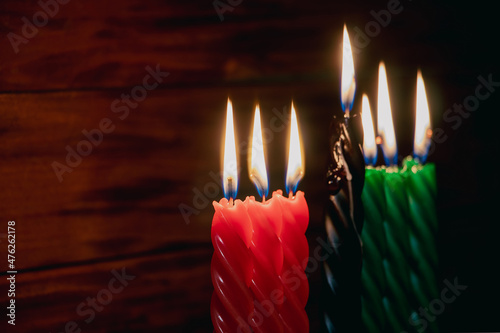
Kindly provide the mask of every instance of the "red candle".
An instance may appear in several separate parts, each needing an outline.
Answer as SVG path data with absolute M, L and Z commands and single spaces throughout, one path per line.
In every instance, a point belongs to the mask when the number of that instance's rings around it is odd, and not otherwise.
M 284 294 L 285 300 L 281 310 L 281 314 L 286 332 L 309 332 L 309 323 L 305 308 L 309 293 L 309 287 L 307 277 L 304 271 L 308 262 L 309 254 L 309 250 L 305 233 L 308 223 L 308 216 L 309 214 L 303 191 L 298 191 L 294 197 L 285 198 L 281 195 L 281 191 L 279 190 L 272 194 L 279 201 L 283 215 L 283 222 L 282 231 L 279 237 L 283 248 L 284 259 L 282 271 L 280 277 L 284 287 Z
M 283 332 L 283 325 L 280 313 L 283 302 L 283 287 L 279 276 L 283 266 L 283 251 L 278 235 L 282 227 L 282 216 L 279 202 L 273 199 L 265 201 L 268 190 L 268 180 L 263 145 L 262 129 L 260 119 L 260 109 L 258 104 L 255 111 L 248 167 L 249 176 L 256 186 L 263 199 L 262 203 L 256 201 L 254 197 L 247 197 L 245 203 L 252 221 L 253 229 L 253 235 L 251 249 L 254 261 L 254 267 L 251 288 L 255 297 L 253 323 L 256 332 Z
M 245 206 L 241 200 L 233 200 L 236 191 L 237 181 L 236 154 L 233 123 L 232 106 L 228 99 L 226 130 L 226 142 L 224 156 L 224 191 L 230 198 L 229 202 L 226 198 L 221 199 L 219 203 L 214 202 L 215 213 L 213 218 L 211 232 L 212 243 L 214 247 L 214 253 L 211 264 L 211 273 L 214 290 L 211 305 L 211 315 L 215 332 L 225 333 L 230 332 L 251 332 L 249 325 L 252 320 L 253 306 L 253 294 L 250 288 L 253 275 L 253 261 L 251 252 L 249 248 L 252 240 L 252 224 Z
M 224 192 L 231 200 L 223 199 L 218 203 L 214 202 L 216 212 L 212 223 L 212 240 L 215 251 L 212 263 L 212 278 L 215 291 L 212 298 L 211 311 L 215 332 L 309 332 L 309 324 L 305 309 L 309 291 L 307 277 L 304 272 L 308 258 L 308 246 L 305 234 L 308 223 L 308 210 L 303 191 L 292 194 L 304 173 L 296 116 L 292 104 L 292 125 L 289 155 L 289 166 L 287 174 L 287 185 L 290 193 L 289 198 L 282 197 L 282 190 L 275 191 L 272 198 L 266 201 L 268 186 L 260 121 L 260 110 L 256 109 L 249 167 L 249 173 L 263 199 L 260 203 L 253 197 L 247 197 L 244 202 L 235 199 L 237 183 L 236 153 L 235 148 L 231 104 L 228 100 L 228 113 L 226 127 L 226 139 L 224 157 Z
M 248 197 L 245 201 L 246 206 L 253 225 L 253 233 L 252 242 L 250 248 L 254 262 L 251 289 L 255 297 L 253 319 L 253 325 L 256 332 L 283 332 L 283 325 L 280 313 L 283 302 L 283 287 L 279 275 L 283 266 L 283 253 L 281 243 L 276 232 L 276 228 L 281 227 L 281 213 L 278 201 L 272 199 L 262 203 L 255 201 L 254 197 Z
M 284 260 L 283 268 L 280 277 L 284 286 L 285 296 L 282 312 L 283 322 L 287 332 L 309 332 L 309 323 L 305 308 L 309 293 L 309 287 L 307 277 L 304 272 L 309 258 L 309 249 L 305 233 L 308 225 L 309 213 L 303 192 L 299 191 L 293 195 L 298 183 L 304 174 L 304 168 L 302 152 L 299 136 L 298 124 L 294 107 L 292 102 L 291 123 L 288 156 L 288 165 L 286 181 L 289 197 L 285 199 L 280 190 L 275 193 L 283 213 L 283 225 L 279 236 L 283 248 Z
M 252 227 L 246 209 L 240 200 L 230 201 L 224 198 L 219 203 L 214 202 L 215 213 L 212 223 L 211 236 L 214 249 L 211 265 L 211 272 L 214 289 L 211 305 L 211 314 L 215 332 L 225 333 L 234 332 L 239 328 L 241 332 L 250 332 L 248 325 L 253 309 L 253 295 L 250 288 L 253 272 L 253 265 L 252 256 L 249 248 L 252 236 Z
M 287 187 L 290 193 L 289 198 L 284 197 L 281 190 L 275 191 L 271 199 L 261 204 L 256 203 L 252 209 L 257 211 L 261 214 L 261 218 L 252 219 L 256 226 L 264 221 L 263 227 L 269 234 L 269 226 L 271 226 L 279 240 L 281 260 L 275 257 L 273 250 L 259 247 L 251 248 L 256 253 L 260 253 L 264 259 L 269 256 L 276 260 L 274 268 L 281 268 L 276 271 L 280 280 L 272 279 L 262 280 L 257 283 L 264 285 L 267 291 L 264 300 L 268 306 L 275 305 L 281 319 L 283 332 L 309 332 L 309 322 L 304 308 L 307 302 L 309 291 L 308 281 L 304 271 L 307 263 L 309 251 L 305 233 L 308 223 L 308 208 L 302 191 L 293 196 L 293 192 L 304 173 L 302 150 L 300 144 L 298 128 L 295 110 L 292 103 L 291 127 L 287 177 Z M 267 176 L 260 121 L 260 111 L 257 106 L 255 114 L 249 168 L 250 177 L 263 197 L 267 196 Z M 267 332 L 274 332 L 277 330 L 263 330 Z M 276 245 L 274 238 L 272 244 Z

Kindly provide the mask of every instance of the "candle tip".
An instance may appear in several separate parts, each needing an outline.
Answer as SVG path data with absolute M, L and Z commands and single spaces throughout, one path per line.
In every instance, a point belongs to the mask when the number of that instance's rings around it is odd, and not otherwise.
M 432 131 L 430 125 L 430 116 L 429 107 L 426 94 L 424 82 L 422 76 L 420 69 L 417 74 L 416 105 L 415 126 L 414 149 L 414 155 L 422 164 L 425 163 L 430 147 L 432 135 Z
M 352 106 L 354 99 L 356 87 L 353 56 L 352 51 L 351 44 L 349 39 L 349 35 L 345 24 L 344 26 L 343 36 L 342 59 L 341 88 L 341 104 L 347 118 L 349 118 L 349 112 Z
M 300 136 L 299 132 L 297 119 L 295 109 L 292 104 L 290 128 L 289 146 L 288 153 L 288 164 L 286 176 L 286 188 L 293 192 L 295 191 L 298 185 L 299 181 L 303 178 L 304 174 L 304 157 L 302 152 Z

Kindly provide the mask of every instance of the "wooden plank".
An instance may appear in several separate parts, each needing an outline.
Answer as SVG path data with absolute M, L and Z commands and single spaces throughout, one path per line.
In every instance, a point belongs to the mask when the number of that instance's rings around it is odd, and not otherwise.
M 151 254 L 145 257 L 140 257 L 60 268 L 20 273 L 16 275 L 16 327 L 7 324 L 5 313 L 0 323 L 0 332 L 64 332 L 68 322 L 72 322 L 83 332 L 144 332 L 147 327 L 147 332 L 206 332 L 210 330 L 211 324 L 209 312 L 212 289 L 210 275 L 210 267 L 211 247 L 210 243 L 198 243 L 186 249 L 168 253 Z M 5 275 L 0 278 L 0 288 L 5 291 L 9 289 Z M 7 292 L 2 292 L 0 298 L 0 303 L 4 305 L 8 303 Z M 96 299 L 96 308 L 92 304 L 92 298 Z
M 37 94 L 0 94 L 0 153 L 2 160 L 0 167 L 0 211 L 2 221 L 15 220 L 18 236 L 18 263 L 21 269 L 54 266 L 97 259 L 105 259 L 202 241 L 209 241 L 211 220 L 213 212 L 211 202 L 223 197 L 217 175 L 220 171 L 220 149 L 224 123 L 227 92 L 225 88 L 183 90 L 158 90 L 150 92 L 147 98 L 122 121 L 111 111 L 110 104 L 125 91 L 60 92 Z M 238 137 L 241 150 L 240 198 L 257 194 L 247 175 L 245 146 L 242 142 L 248 139 L 254 104 L 260 95 L 264 125 L 270 135 L 267 146 L 271 190 L 283 188 L 286 165 L 287 123 L 280 118 L 289 114 L 291 95 L 295 98 L 306 149 L 306 178 L 300 188 L 306 191 L 311 207 L 312 218 L 321 221 L 324 167 L 326 147 L 312 142 L 326 142 L 327 119 L 334 101 L 328 86 L 306 86 L 230 90 L 234 103 Z M 66 164 L 67 146 L 77 149 L 86 138 L 82 131 L 96 129 L 103 118 L 112 119 L 115 131 L 103 135 L 102 142 L 69 173 L 64 173 L 60 183 L 52 166 L 54 161 Z M 188 206 L 197 211 L 184 220 L 179 204 Z M 279 131 L 269 131 L 272 118 Z M 0 254 L 7 250 L 2 246 Z
M 339 5 L 330 1 L 322 0 L 313 6 L 305 2 L 290 3 L 284 0 L 245 2 L 226 13 L 224 22 L 220 21 L 211 1 L 200 3 L 163 1 L 118 0 L 103 1 L 71 1 L 65 5 L 59 5 L 59 11 L 25 43 L 13 47 L 8 37 L 10 32 L 23 38 L 23 16 L 33 22 L 33 16 L 42 9 L 36 1 L 23 1 L 7 0 L 0 3 L 0 31 L 2 35 L 0 58 L 0 91 L 20 91 L 114 87 L 134 85 L 141 78 L 145 66 L 159 64 L 173 73 L 167 84 L 209 84 L 247 80 L 262 81 L 271 80 L 288 80 L 292 77 L 314 75 L 321 78 L 333 67 L 331 47 L 340 43 L 343 18 L 339 16 Z M 356 11 L 368 13 L 371 8 L 366 5 L 354 7 Z
M 385 9 L 387 3 L 336 2 L 320 0 L 312 4 L 302 1 L 270 0 L 245 1 L 225 14 L 223 23 L 219 19 L 211 1 L 195 2 L 120 0 L 73 2 L 60 6 L 58 12 L 25 44 L 19 44 L 19 53 L 15 52 L 8 37 L 10 32 L 22 36 L 23 16 L 33 21 L 33 15 L 42 9 L 36 0 L 6 0 L 0 2 L 0 91 L 27 91 L 102 88 L 132 86 L 140 81 L 145 66 L 159 64 L 173 73 L 166 85 L 206 85 L 235 84 L 243 82 L 271 82 L 287 83 L 296 79 L 321 80 L 339 76 L 342 26 L 345 22 L 350 29 L 352 44 L 360 50 L 355 56 L 357 72 L 360 84 L 372 77 L 380 60 L 387 61 L 388 74 L 410 71 L 414 81 L 416 68 L 423 65 L 424 75 L 452 75 L 449 84 L 457 84 L 456 72 L 474 76 L 480 71 L 475 62 L 465 66 L 444 60 L 443 54 L 462 51 L 453 41 L 463 38 L 457 32 L 444 30 L 440 19 L 428 17 L 428 8 L 414 3 L 402 4 L 403 12 L 391 16 L 390 23 L 377 33 L 371 32 L 364 42 L 358 31 L 366 34 L 368 22 L 376 23 L 372 13 Z M 474 47 L 464 49 L 475 55 Z M 366 83 L 365 88 L 374 86 Z

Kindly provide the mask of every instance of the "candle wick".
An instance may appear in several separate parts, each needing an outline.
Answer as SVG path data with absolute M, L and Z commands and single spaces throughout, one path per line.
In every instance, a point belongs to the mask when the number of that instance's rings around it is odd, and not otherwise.
M 262 195 L 262 203 L 266 202 L 265 201 L 265 195 L 266 194 Z
M 344 116 L 346 123 L 350 117 L 350 110 L 351 109 L 347 108 L 346 107 Z
M 233 186 L 233 177 L 227 177 L 228 189 L 228 194 L 227 196 L 229 197 L 231 204 L 235 194 L 235 188 Z

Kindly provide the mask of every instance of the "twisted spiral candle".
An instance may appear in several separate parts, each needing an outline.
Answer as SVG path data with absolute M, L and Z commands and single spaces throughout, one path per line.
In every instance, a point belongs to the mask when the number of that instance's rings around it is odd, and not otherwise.
M 363 224 L 363 209 L 361 201 L 361 193 L 363 188 L 365 172 L 365 166 L 361 148 L 352 132 L 352 121 L 358 117 L 340 119 L 334 116 L 331 125 L 329 164 L 327 174 L 327 183 L 329 195 L 325 220 L 325 225 L 327 233 L 327 241 L 334 251 L 324 262 L 324 276 L 328 289 L 324 293 L 324 314 L 325 325 L 329 332 L 358 332 L 361 328 L 361 301 L 360 294 L 362 255 L 360 234 Z
M 309 332 L 309 321 L 306 313 L 305 308 L 309 294 L 309 286 L 307 277 L 304 271 L 306 267 L 309 255 L 309 249 L 305 233 L 308 225 L 309 217 L 309 211 L 302 191 L 298 191 L 294 197 L 286 198 L 282 196 L 282 192 L 279 190 L 273 193 L 273 197 L 276 196 L 281 207 L 281 211 L 283 215 L 283 225 L 279 236 L 283 250 L 284 259 L 282 271 L 280 275 L 284 290 L 284 302 L 280 314 L 283 320 L 285 332 L 290 332 L 305 333 Z
M 437 253 L 435 247 L 435 237 L 437 226 L 435 211 L 435 195 L 436 187 L 434 166 L 423 166 L 410 157 L 403 160 L 403 168 L 397 168 L 397 147 L 392 118 L 385 66 L 381 61 L 379 68 L 378 122 L 379 138 L 387 168 L 366 169 L 367 180 L 363 195 L 364 209 L 370 212 L 367 216 L 362 237 L 365 253 L 362 275 L 363 289 L 362 288 L 363 302 L 362 317 L 365 330 L 369 332 L 391 332 L 422 331 L 428 328 L 433 332 L 438 332 L 437 324 L 420 320 L 419 315 L 423 307 L 427 307 L 438 296 L 435 273 L 437 266 Z M 419 71 L 417 75 L 417 110 L 415 126 L 414 154 L 419 161 L 425 162 L 431 138 L 430 118 L 423 80 Z M 363 124 L 366 131 L 364 146 L 367 163 L 374 165 L 376 162 L 377 150 L 368 98 L 363 95 Z M 378 311 L 381 303 L 383 311 Z
M 237 332 L 243 332 L 248 333 L 252 332 L 250 325 L 256 326 L 253 322 L 254 305 L 252 292 L 250 288 L 253 270 L 252 255 L 249 248 L 251 243 L 252 233 L 251 221 L 241 200 L 235 200 L 234 204 L 223 197 L 219 202 L 213 202 L 215 212 L 212 223 L 211 236 L 214 249 L 211 265 L 211 275 L 214 288 L 211 304 L 211 314 L 214 331 L 218 333 Z M 238 295 L 238 302 L 234 302 L 234 295 Z
M 409 238 L 410 240 L 408 206 L 404 177 L 399 171 L 398 167 L 389 167 L 385 174 L 384 190 L 386 201 L 386 205 L 388 214 L 384 225 L 384 229 L 387 242 L 387 259 L 383 261 L 385 268 L 388 287 L 387 293 L 387 297 L 384 301 L 385 310 L 388 315 L 388 323 L 391 331 L 398 332 L 408 329 L 409 324 L 409 320 L 412 310 L 410 306 L 411 291 L 410 280 L 410 267 L 408 261 L 410 255 Z
M 386 323 L 386 315 L 384 309 L 383 299 L 386 297 L 386 277 L 383 261 L 387 255 L 387 244 L 384 230 L 384 226 L 386 215 L 385 209 L 386 205 L 385 195 L 383 186 L 384 178 L 381 171 L 371 168 L 367 168 L 365 175 L 365 183 L 362 194 L 362 198 L 365 215 L 365 220 L 361 237 L 363 245 L 362 290 L 362 318 L 364 331 L 376 333 L 385 331 Z
M 254 197 L 247 197 L 244 203 L 248 207 L 248 211 L 253 227 L 253 235 L 250 248 L 254 264 L 251 289 L 255 297 L 255 302 L 260 305 L 255 307 L 253 316 L 255 325 L 254 332 L 283 332 L 283 325 L 281 317 L 279 313 L 283 300 L 283 286 L 279 276 L 283 266 L 283 252 L 281 243 L 277 236 L 282 224 L 279 201 L 273 199 L 263 203 L 256 202 Z
M 403 162 L 403 167 L 406 178 L 406 186 L 409 204 L 410 226 L 410 238 L 411 262 L 412 268 L 410 276 L 414 297 L 416 301 L 414 305 L 414 312 L 421 306 L 426 306 L 434 299 L 439 297 L 436 274 L 438 266 L 436 243 L 436 236 L 438 224 L 435 204 L 436 194 L 435 168 L 434 164 L 427 164 L 423 166 L 409 156 Z M 429 323 L 428 332 L 438 332 L 438 327 L 436 321 Z
M 309 291 L 307 277 L 304 271 L 307 265 L 309 249 L 305 233 L 308 224 L 309 214 L 303 191 L 292 194 L 304 173 L 297 120 L 292 103 L 291 128 L 287 177 L 288 198 L 284 198 L 281 191 L 274 192 L 272 198 L 266 203 L 267 180 L 264 154 L 262 148 L 257 157 L 253 154 L 249 158 L 250 174 L 263 198 L 263 203 L 256 202 L 254 197 L 247 197 L 244 202 L 232 199 L 236 196 L 238 174 L 236 164 L 236 154 L 231 101 L 228 100 L 223 174 L 224 194 L 231 200 L 223 199 L 218 203 L 214 202 L 215 213 L 212 224 L 211 235 L 214 251 L 211 269 L 212 280 L 215 290 L 212 297 L 211 314 L 215 332 L 222 333 L 292 332 L 303 333 L 309 332 L 309 324 L 305 309 Z M 260 110 L 256 108 L 252 145 L 263 142 L 260 127 Z

